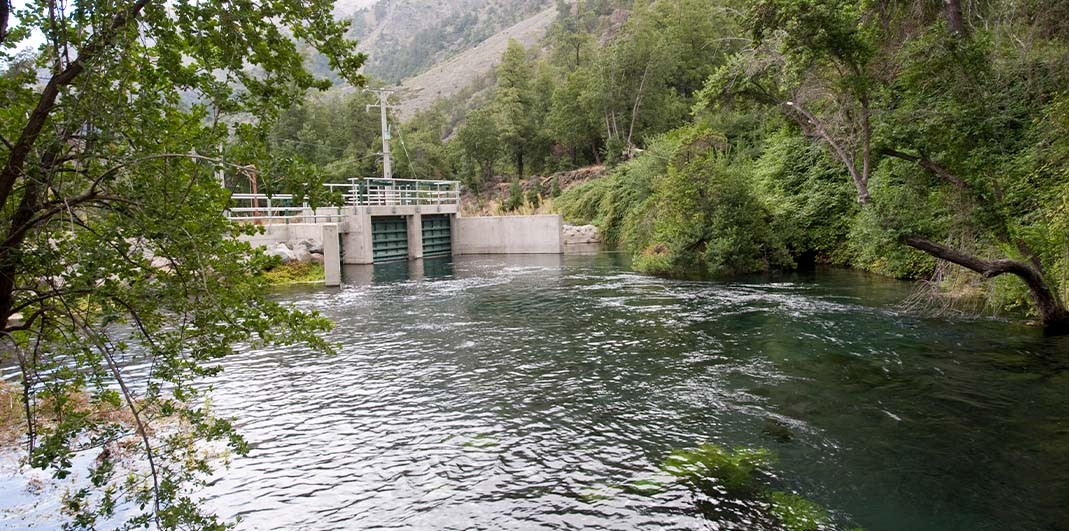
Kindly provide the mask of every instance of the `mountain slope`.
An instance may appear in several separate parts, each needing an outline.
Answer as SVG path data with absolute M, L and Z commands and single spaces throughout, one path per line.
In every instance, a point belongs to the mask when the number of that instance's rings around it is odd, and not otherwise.
M 397 83 L 478 45 L 502 31 L 544 11 L 552 5 L 551 0 L 379 0 L 369 7 L 361 8 L 353 14 L 351 36 L 359 41 L 359 49 L 370 56 L 364 72 L 390 84 Z M 358 5 L 362 0 L 344 0 L 339 10 Z
M 427 108 L 438 99 L 455 94 L 472 84 L 476 79 L 490 71 L 498 63 L 510 40 L 515 40 L 526 46 L 531 46 L 540 40 L 555 19 L 557 13 L 555 7 L 549 7 L 496 34 L 470 49 L 420 74 L 408 79 L 402 83 L 402 101 L 400 114 L 402 119 L 407 119 L 419 111 Z

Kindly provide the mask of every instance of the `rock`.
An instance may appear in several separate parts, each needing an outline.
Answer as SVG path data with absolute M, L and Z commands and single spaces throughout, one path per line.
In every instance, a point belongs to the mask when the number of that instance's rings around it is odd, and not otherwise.
M 171 271 L 172 267 L 171 261 L 166 258 L 157 256 L 152 256 L 150 259 L 150 264 L 153 268 L 165 271 Z
M 297 243 L 295 249 L 299 249 L 304 248 L 308 253 L 315 254 L 323 254 L 323 247 L 322 243 L 311 239 L 304 239 Z
M 304 246 L 298 246 L 294 252 L 296 257 L 296 261 L 302 264 L 306 264 L 311 262 L 311 254 Z
M 275 256 L 279 257 L 284 265 L 290 264 L 297 260 L 296 254 L 283 243 L 279 243 L 276 247 L 271 248 L 266 252 L 270 256 Z
M 324 256 L 319 253 L 310 253 L 310 259 L 311 263 L 318 264 L 324 264 Z
M 576 244 L 597 243 L 601 242 L 600 234 L 596 226 L 592 225 L 574 226 L 576 225 L 564 224 L 562 232 L 563 240 L 565 244 Z

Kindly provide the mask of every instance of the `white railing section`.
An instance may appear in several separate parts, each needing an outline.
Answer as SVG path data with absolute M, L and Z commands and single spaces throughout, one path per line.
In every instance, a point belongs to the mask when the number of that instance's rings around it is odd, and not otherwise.
M 327 184 L 326 186 L 333 191 L 340 191 L 345 204 L 353 206 L 460 205 L 460 183 L 456 181 L 447 181 L 404 179 L 390 179 L 378 178 L 368 179 L 352 178 L 348 184 Z
M 352 178 L 349 183 L 324 185 L 332 192 L 338 192 L 345 206 L 440 206 L 447 205 L 460 206 L 460 181 L 447 181 L 375 178 L 371 179 Z M 341 220 L 341 210 L 337 207 L 320 207 L 313 212 L 307 204 L 295 205 L 293 194 L 259 194 L 235 193 L 230 196 L 236 205 L 225 212 L 229 220 L 262 224 L 285 223 L 298 223 L 336 222 Z

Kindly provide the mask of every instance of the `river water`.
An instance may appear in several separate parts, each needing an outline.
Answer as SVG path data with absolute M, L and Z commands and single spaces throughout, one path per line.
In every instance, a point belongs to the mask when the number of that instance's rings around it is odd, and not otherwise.
M 928 319 L 898 309 L 910 285 L 848 271 L 830 270 L 748 282 L 671 281 L 634 274 L 621 255 L 605 253 L 583 256 L 482 257 L 346 271 L 350 282 L 340 290 L 298 289 L 280 295 L 300 307 L 319 310 L 335 321 L 340 353 L 330 356 L 299 349 L 253 351 L 234 356 L 215 385 L 214 403 L 219 413 L 236 416 L 253 449 L 217 476 L 205 493 L 209 506 L 227 518 L 241 517 L 240 529 L 720 529 L 744 526 L 707 519 L 696 509 L 703 497 L 681 486 L 645 496 L 619 487 L 655 475 L 669 451 L 703 443 L 768 448 L 776 454 L 775 482 L 829 508 L 839 525 L 881 530 L 1069 530 L 1069 343 L 1007 321 Z
M 299 348 L 246 351 L 229 358 L 211 396 L 216 413 L 235 417 L 252 450 L 217 473 L 203 494 L 209 508 L 247 529 L 764 529 L 732 511 L 730 500 L 711 498 L 678 484 L 645 494 L 625 486 L 666 479 L 659 466 L 672 450 L 713 442 L 725 447 L 767 448 L 775 454 L 773 487 L 796 492 L 829 509 L 839 529 L 942 531 L 1069 530 L 1069 342 L 1015 323 L 988 319 L 934 319 L 901 310 L 911 285 L 851 271 L 833 270 L 730 282 L 664 280 L 635 274 L 623 255 L 473 257 L 348 269 L 344 288 L 296 288 L 279 293 L 281 300 L 331 317 L 339 353 L 327 355 Z M 19 483 L 10 478 L 1 497 L 21 498 Z M 29 520 L 0 518 L 4 528 L 18 528 Z

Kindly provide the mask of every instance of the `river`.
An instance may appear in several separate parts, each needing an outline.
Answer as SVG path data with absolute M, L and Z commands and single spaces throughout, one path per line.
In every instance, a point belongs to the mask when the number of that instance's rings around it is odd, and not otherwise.
M 900 309 L 910 284 L 837 269 L 731 282 L 665 280 L 634 274 L 622 254 L 601 253 L 575 256 L 473 257 L 347 270 L 349 282 L 340 289 L 297 288 L 278 294 L 282 299 L 332 318 L 340 353 L 328 356 L 303 349 L 257 350 L 234 355 L 214 383 L 213 405 L 218 413 L 235 417 L 252 450 L 218 473 L 204 493 L 208 506 L 227 518 L 241 518 L 238 529 L 748 529 L 737 521 L 708 519 L 696 507 L 718 502 L 680 485 L 647 495 L 620 486 L 656 476 L 668 452 L 712 441 L 726 447 L 762 447 L 775 453 L 775 482 L 828 508 L 840 529 L 859 526 L 869 531 L 1069 530 L 1069 342 L 1007 320 L 928 318 Z
M 725 446 L 764 447 L 776 453 L 775 473 L 781 484 L 829 508 L 841 526 L 857 525 L 869 530 L 950 530 L 1069 529 L 1069 344 L 1018 324 L 987 319 L 928 319 L 898 309 L 911 285 L 850 271 L 834 270 L 731 283 L 664 280 L 633 274 L 622 255 L 607 253 L 583 256 L 487 257 L 427 262 L 414 272 L 404 263 L 346 272 L 354 282 L 339 290 L 298 290 L 282 295 L 302 308 L 319 310 L 335 321 L 340 353 L 331 357 L 299 349 L 247 352 L 231 360 L 216 387 L 215 402 L 222 413 L 236 416 L 253 449 L 212 482 L 209 505 L 249 529 L 423 528 L 428 529 L 717 529 L 695 509 L 702 496 L 681 486 L 650 496 L 619 489 L 619 485 L 654 474 L 669 451 L 713 440 Z

